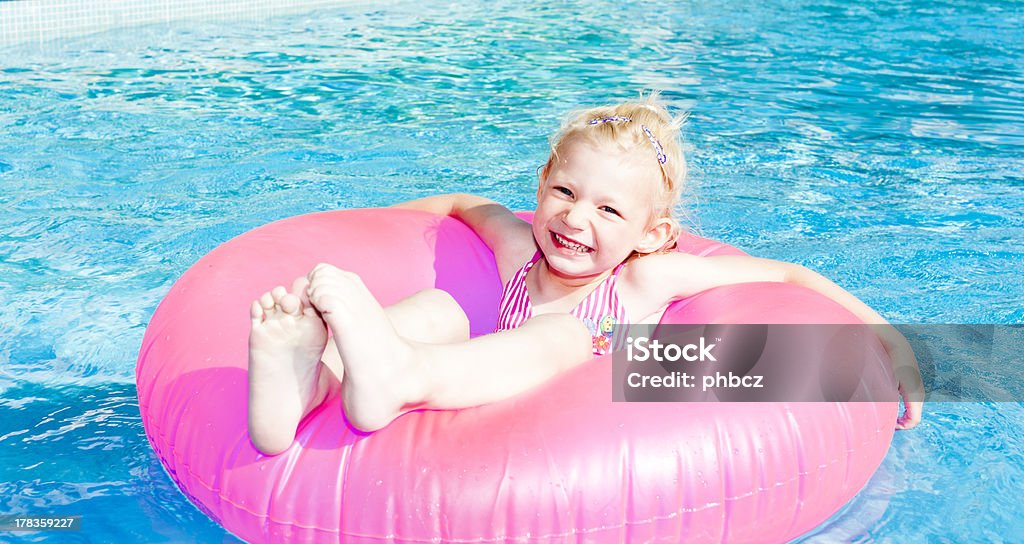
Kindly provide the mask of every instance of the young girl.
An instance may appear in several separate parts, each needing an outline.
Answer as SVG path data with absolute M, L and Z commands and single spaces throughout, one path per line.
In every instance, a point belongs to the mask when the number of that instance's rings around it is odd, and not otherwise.
M 879 324 L 880 337 L 901 377 L 906 410 L 895 425 L 903 430 L 919 423 L 922 403 L 905 392 L 922 390 L 914 356 L 906 340 L 877 313 L 827 279 L 801 266 L 759 258 L 734 256 L 702 257 L 663 250 L 672 248 L 681 230 L 673 215 L 687 170 L 678 140 L 679 123 L 652 98 L 642 101 L 592 109 L 571 116 L 552 140 L 550 157 L 540 171 L 536 211 L 531 225 L 490 199 L 463 194 L 441 195 L 407 202 L 396 206 L 457 217 L 473 229 L 493 251 L 504 287 L 496 333 L 469 339 L 468 319 L 453 298 L 441 290 L 426 290 L 387 308 L 382 308 L 356 275 L 326 264 L 317 265 L 306 277 L 297 279 L 290 292 L 279 286 L 253 303 L 249 379 L 249 428 L 253 444 L 268 455 L 286 450 L 292 442 L 299 421 L 335 388 L 342 387 L 346 414 L 351 424 L 365 431 L 375 431 L 409 410 L 463 408 L 505 399 L 543 383 L 560 372 L 613 349 L 592 336 L 594 324 L 610 315 L 616 324 L 656 322 L 669 302 L 718 286 L 744 282 L 791 282 L 827 295 L 867 323 Z

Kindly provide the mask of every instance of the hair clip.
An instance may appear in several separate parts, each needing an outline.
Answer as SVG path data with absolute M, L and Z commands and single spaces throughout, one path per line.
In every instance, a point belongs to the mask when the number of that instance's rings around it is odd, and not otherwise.
M 652 144 L 657 154 L 657 159 L 660 164 L 665 164 L 667 161 L 667 156 L 665 154 L 662 146 L 653 133 L 647 126 L 641 124 L 641 130 L 645 133 Z
M 631 117 L 617 116 L 612 116 L 610 117 L 596 118 L 589 121 L 589 125 L 596 125 L 611 122 L 625 122 L 632 121 Z
M 649 139 L 656 152 L 658 161 L 661 165 L 667 163 L 668 158 L 664 151 L 662 146 L 653 133 L 647 126 L 640 124 L 641 129 Z M 633 118 L 622 116 L 612 116 L 606 117 L 591 119 L 588 124 L 595 125 L 611 122 L 630 122 Z

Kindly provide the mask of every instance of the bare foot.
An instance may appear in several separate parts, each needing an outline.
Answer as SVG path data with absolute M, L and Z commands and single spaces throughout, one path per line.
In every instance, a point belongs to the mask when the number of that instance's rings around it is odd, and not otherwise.
M 340 357 L 344 362 L 345 378 L 342 383 L 346 416 L 357 429 L 370 432 L 383 428 L 398 416 L 416 407 L 425 397 L 426 382 L 422 364 L 414 347 L 398 335 L 381 306 L 356 274 L 320 263 L 310 272 L 308 293 L 311 304 L 317 308 L 334 333 Z
M 249 431 L 252 442 L 261 451 L 270 455 L 281 453 L 291 445 L 298 425 L 302 418 L 323 401 L 329 390 L 329 372 L 324 372 L 320 362 L 327 340 L 327 326 L 305 297 L 308 281 L 304 277 L 295 281 L 291 294 L 280 286 L 265 294 L 251 305 L 252 327 L 249 342 Z

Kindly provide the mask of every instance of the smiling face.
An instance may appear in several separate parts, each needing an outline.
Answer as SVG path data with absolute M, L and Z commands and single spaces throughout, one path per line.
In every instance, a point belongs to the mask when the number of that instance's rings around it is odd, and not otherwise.
M 626 259 L 634 250 L 645 253 L 657 250 L 664 244 L 671 232 L 671 224 L 667 219 L 655 217 L 662 173 L 653 152 L 649 156 L 641 150 L 625 150 L 612 143 L 598 144 L 580 138 L 573 138 L 559 145 L 558 157 L 553 157 L 543 172 L 537 196 L 538 204 L 533 221 L 533 234 L 553 273 L 582 278 L 599 275 L 612 269 Z

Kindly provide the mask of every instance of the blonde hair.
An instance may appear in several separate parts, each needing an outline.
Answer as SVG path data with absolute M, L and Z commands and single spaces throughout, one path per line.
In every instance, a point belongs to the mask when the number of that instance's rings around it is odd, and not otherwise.
M 651 161 L 656 161 L 662 173 L 662 183 L 655 199 L 653 213 L 655 218 L 667 217 L 672 223 L 672 235 L 663 250 L 673 249 L 682 229 L 674 211 L 681 198 L 687 175 L 687 166 L 680 141 L 681 128 L 686 119 L 685 115 L 673 116 L 661 102 L 657 93 L 651 93 L 639 100 L 583 110 L 570 113 L 562 124 L 560 130 L 550 138 L 550 156 L 542 171 L 548 172 L 557 158 L 559 149 L 568 141 L 578 138 L 595 143 L 616 143 L 623 149 L 649 154 Z

